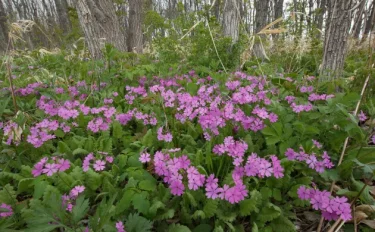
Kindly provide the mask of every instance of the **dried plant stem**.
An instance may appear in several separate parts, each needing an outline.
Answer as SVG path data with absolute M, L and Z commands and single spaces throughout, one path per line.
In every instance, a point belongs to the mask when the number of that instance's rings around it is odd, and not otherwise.
M 227 73 L 227 71 L 221 59 L 217 49 L 216 44 L 214 40 L 210 26 L 208 20 L 207 21 L 207 25 L 209 30 L 210 36 L 212 40 L 216 53 L 217 56 L 223 68 L 225 73 Z
M 355 116 L 358 114 L 359 108 L 363 98 L 363 96 L 369 81 L 370 75 L 368 75 L 366 79 L 362 88 L 360 98 L 357 103 L 355 110 L 353 114 Z M 342 162 L 346 152 L 347 146 L 349 141 L 349 137 L 347 137 L 344 142 L 343 148 L 337 166 L 339 166 Z M 324 220 L 323 216 L 322 216 L 319 223 L 317 230 L 317 232 L 321 232 Z M 330 189 L 330 193 L 334 192 L 333 191 L 333 188 L 336 182 L 334 181 L 332 181 Z M 336 223 L 335 224 L 330 228 L 334 228 Z M 340 221 L 340 220 L 341 219 L 337 220 Z
M 8 60 L 6 64 L 7 66 L 8 75 L 8 79 L 10 83 L 10 88 L 13 102 L 14 110 L 15 108 L 15 113 L 18 112 L 18 106 L 16 100 L 14 89 L 12 78 L 11 68 L 9 58 L 8 59 Z
M 358 232 L 357 223 L 357 222 L 355 214 L 355 207 L 356 209 L 355 205 L 352 206 L 352 210 L 354 213 L 353 221 L 354 223 L 354 232 Z

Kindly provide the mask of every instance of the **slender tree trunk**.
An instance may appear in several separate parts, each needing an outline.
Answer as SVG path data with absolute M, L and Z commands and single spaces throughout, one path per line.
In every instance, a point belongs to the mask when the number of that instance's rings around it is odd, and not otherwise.
M 367 0 L 361 0 L 360 6 L 358 8 L 357 13 L 355 18 L 354 23 L 352 30 L 352 34 L 353 38 L 359 39 L 360 33 L 362 28 L 363 20 L 363 14 L 366 4 Z
M 7 19 L 7 15 L 2 1 L 0 0 L 0 42 L 0 51 L 1 51 L 5 52 L 7 48 L 7 45 L 9 41 L 8 32 Z
M 369 11 L 371 13 L 369 13 L 365 24 L 364 31 L 362 39 L 362 42 L 366 41 L 365 40 L 371 32 L 372 28 L 373 29 L 375 22 L 375 0 L 374 0 L 371 5 L 371 7 Z
M 215 16 L 218 21 L 220 20 L 220 4 L 221 0 L 216 0 L 214 8 Z
M 350 10 L 352 6 L 352 0 L 344 0 L 340 1 L 334 0 L 330 0 L 330 18 L 326 21 L 330 21 L 329 25 L 326 30 L 325 38 L 324 43 L 324 50 L 323 61 L 321 66 L 320 75 L 321 80 L 332 80 L 339 77 L 341 75 L 346 55 L 347 45 L 347 41 L 348 37 L 352 18 L 352 14 Z
M 143 19 L 143 15 L 142 11 L 143 7 L 143 0 L 129 0 L 129 19 L 128 40 L 128 51 L 131 52 L 142 53 L 143 51 L 143 34 L 142 29 Z
M 110 0 L 77 0 L 76 7 L 80 24 L 85 36 L 88 47 L 92 57 L 96 59 L 102 58 L 103 54 L 102 49 L 105 43 L 113 44 L 113 46 L 121 51 L 126 51 L 125 37 L 115 13 L 113 2 Z
M 70 32 L 72 27 L 71 24 L 69 17 L 68 10 L 68 5 L 66 0 L 55 0 L 56 9 L 58 13 L 58 19 L 60 27 L 63 31 L 65 35 L 66 34 Z
M 284 0 L 274 0 L 274 20 L 275 20 L 283 16 L 283 8 Z
M 274 21 L 278 19 L 283 16 L 283 8 L 284 0 L 274 0 L 274 19 L 273 19 Z M 271 37 L 277 41 L 279 37 L 279 36 L 280 35 L 276 34 Z
M 240 19 L 239 10 L 239 5 L 237 0 L 226 0 L 224 4 L 223 21 L 222 23 L 224 36 L 231 37 L 232 41 L 232 45 L 238 41 L 239 37 L 239 23 Z
M 269 4 L 269 0 L 258 0 L 256 1 L 255 2 L 255 11 L 256 9 L 255 17 L 255 21 L 254 34 L 256 37 L 253 49 L 254 53 L 254 55 L 258 58 L 262 59 L 262 60 L 266 58 L 266 55 L 264 49 L 262 45 L 262 41 L 265 37 L 261 35 L 258 36 L 257 33 L 261 31 L 267 24 L 268 22 L 267 13 Z
M 317 13 L 316 20 L 316 28 L 320 31 L 316 33 L 317 37 L 316 35 L 317 38 L 321 38 L 322 33 L 321 33 L 323 29 L 323 22 L 324 16 L 326 13 L 326 8 L 327 0 L 320 0 L 320 4 L 318 6 L 319 9 Z

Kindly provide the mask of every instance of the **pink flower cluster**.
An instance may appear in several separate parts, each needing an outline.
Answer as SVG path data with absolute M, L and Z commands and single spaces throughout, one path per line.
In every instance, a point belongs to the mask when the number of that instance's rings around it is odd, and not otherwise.
M 27 96 L 33 94 L 37 94 L 38 92 L 38 88 L 47 88 L 48 86 L 44 84 L 37 82 L 29 84 L 24 88 L 20 88 L 15 90 L 15 94 L 22 96 Z
M 13 215 L 13 210 L 11 206 L 7 204 L 3 203 L 0 206 L 0 218 L 2 218 L 9 217 Z
M 372 138 L 372 143 L 375 144 L 375 135 L 373 135 Z
M 313 105 L 310 102 L 306 104 L 301 104 L 299 105 L 293 102 L 292 104 L 291 102 L 291 107 L 293 111 L 293 112 L 297 113 L 304 112 L 308 112 L 312 110 L 313 109 Z
M 59 172 L 63 172 L 69 169 L 70 167 L 70 161 L 62 158 L 52 157 L 53 158 L 43 157 L 39 162 L 35 164 L 32 171 L 32 176 L 36 177 L 42 174 L 46 174 L 47 176 L 51 176 L 55 173 Z
M 80 193 L 82 193 L 85 189 L 85 187 L 83 186 L 75 186 L 70 192 L 67 196 L 65 193 L 62 197 L 62 204 L 65 209 L 70 212 L 72 212 L 73 206 L 74 208 L 75 201 L 78 197 Z
M 312 91 L 315 89 L 311 86 L 303 86 L 300 88 L 300 92 L 303 93 L 310 93 L 308 97 L 308 100 L 309 102 L 305 104 L 298 104 L 295 102 L 296 98 L 297 97 L 291 96 L 286 96 L 285 99 L 291 107 L 293 111 L 293 112 L 297 113 L 304 112 L 308 112 L 312 110 L 313 108 L 313 104 L 312 106 L 311 102 L 322 100 L 327 100 L 334 97 L 334 95 L 330 94 L 332 95 L 322 94 L 320 95 L 316 93 L 312 93 Z
M 105 169 L 105 166 L 107 162 L 111 164 L 112 162 L 113 164 L 113 156 L 109 156 L 108 153 L 104 152 L 98 152 L 100 158 L 98 158 L 94 157 L 93 153 L 89 153 L 84 159 L 83 164 L 83 171 L 86 172 L 87 172 L 91 165 L 95 171 L 101 171 Z
M 44 120 L 38 123 L 34 126 L 30 128 L 30 133 L 27 138 L 27 141 L 31 144 L 36 148 L 40 147 L 46 142 L 57 137 L 53 134 L 51 134 L 51 132 L 56 131 L 59 127 L 60 126 L 58 121 L 54 120 L 44 119 Z M 66 126 L 64 123 L 63 127 Z
M 313 93 L 309 95 L 308 100 L 312 102 L 315 101 L 324 100 L 322 101 L 327 100 L 334 97 L 334 95 L 330 94 L 331 95 L 321 94 L 321 95 L 314 93 Z
M 196 168 L 190 165 L 190 161 L 186 155 L 179 157 L 171 158 L 169 154 L 164 154 L 159 151 L 155 153 L 154 157 L 155 173 L 163 177 L 164 182 L 168 183 L 171 189 L 171 193 L 178 196 L 182 195 L 185 189 L 183 182 L 183 174 L 187 174 L 188 181 L 188 185 L 189 189 L 195 190 L 204 185 L 205 177 L 204 175 L 200 174 Z
M 298 152 L 294 151 L 292 148 L 288 148 L 286 152 L 285 151 L 285 156 L 290 160 L 295 160 L 299 161 L 304 162 L 312 169 L 316 170 L 317 172 L 322 173 L 325 171 L 325 168 L 331 168 L 335 165 L 331 162 L 329 155 L 325 150 L 322 155 L 322 160 L 318 160 L 318 156 L 314 153 L 308 154 L 304 151 L 303 147 L 300 147 L 300 151 Z
M 322 191 L 304 187 L 306 186 L 301 186 L 297 191 L 299 198 L 303 200 L 307 200 L 311 203 L 313 208 L 322 212 L 322 216 L 327 220 L 336 220 L 340 218 L 345 221 L 352 220 L 351 208 L 350 203 L 346 202 L 348 201 L 346 197 L 332 197 L 330 193 L 324 190 Z
M 158 128 L 157 133 L 157 139 L 160 141 L 171 142 L 173 138 L 172 134 L 169 132 L 168 132 L 164 134 L 163 133 L 163 127 L 159 127 L 161 128 Z
M 312 86 L 301 86 L 300 88 L 300 92 L 303 93 L 310 93 L 314 91 L 314 87 Z
M 147 92 L 145 88 L 142 86 L 136 87 L 126 86 L 126 90 L 129 92 L 125 95 L 125 100 L 131 105 L 137 96 L 147 97 Z
M 125 231 L 124 226 L 122 222 L 120 221 L 119 220 L 116 224 L 116 226 L 117 232 L 126 232 L 126 229 Z
M 181 87 L 174 91 L 173 89 L 166 89 L 167 84 L 174 86 L 179 85 L 160 81 L 160 83 L 149 88 L 149 91 L 154 94 L 159 94 L 163 100 L 162 104 L 168 108 L 176 108 L 177 112 L 174 116 L 182 123 L 196 119 L 204 131 L 206 140 L 211 139 L 211 134 L 218 135 L 219 129 L 230 123 L 235 125 L 239 124 L 246 130 L 259 131 L 265 127 L 264 120 L 268 119 L 272 122 L 276 122 L 279 118 L 274 114 L 269 112 L 259 104 L 269 105 L 271 102 L 267 95 L 271 92 L 263 89 L 266 82 L 264 78 L 254 77 L 238 72 L 233 81 L 228 81 L 226 85 L 232 90 L 229 96 L 225 96 L 221 93 L 217 84 L 209 85 L 201 85 L 206 81 L 198 81 L 196 84 L 200 87 L 196 95 L 191 94 Z M 248 116 L 239 106 L 249 104 L 253 105 L 252 115 Z M 181 79 L 185 78 L 191 83 L 190 77 L 176 77 L 176 79 Z M 144 87 L 140 86 L 141 92 L 144 95 Z M 243 83 L 247 86 L 240 87 Z
M 236 166 L 240 166 L 244 159 L 244 155 L 248 147 L 247 143 L 243 141 L 235 141 L 232 136 L 231 136 L 224 138 L 224 143 L 222 144 L 215 145 L 213 149 L 213 152 L 218 155 L 222 155 L 226 153 L 231 157 L 234 159 L 233 164 Z
M 165 183 L 169 184 L 169 186 L 173 195 L 181 196 L 184 193 L 185 187 L 183 180 L 185 175 L 187 180 L 188 189 L 192 190 L 196 190 L 204 186 L 206 191 L 206 195 L 208 198 L 225 200 L 233 204 L 244 200 L 248 193 L 248 191 L 242 180 L 246 176 L 257 176 L 261 178 L 268 177 L 273 174 L 276 178 L 282 178 L 284 170 L 280 163 L 280 161 L 277 157 L 273 155 L 270 157 L 271 161 L 259 157 L 254 153 L 248 157 L 247 162 L 245 166 L 235 166 L 232 176 L 234 182 L 234 186 L 224 185 L 223 187 L 219 187 L 217 178 L 215 178 L 213 174 L 206 179 L 205 175 L 199 173 L 196 167 L 192 166 L 190 161 L 186 155 L 179 157 L 171 158 L 169 154 L 165 154 L 159 151 L 154 154 L 155 173 L 162 177 Z M 227 139 L 227 143 L 222 149 L 233 157 L 242 157 L 248 147 L 239 142 L 229 141 L 232 139 Z M 140 162 L 150 162 L 145 159 L 149 158 L 148 153 L 144 153 L 140 158 Z

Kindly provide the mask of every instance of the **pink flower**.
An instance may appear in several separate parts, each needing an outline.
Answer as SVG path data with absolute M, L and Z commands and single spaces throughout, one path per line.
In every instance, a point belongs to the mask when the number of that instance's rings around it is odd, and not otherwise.
M 314 147 L 315 145 L 318 149 L 322 148 L 322 145 L 317 141 L 313 139 L 312 142 L 313 140 Z
M 32 170 L 32 174 L 35 178 L 36 177 L 42 174 L 43 173 L 44 163 L 40 162 L 34 165 L 34 169 Z
M 68 160 L 63 159 L 59 159 L 58 164 L 56 165 L 59 170 L 60 171 L 62 172 L 69 169 L 70 167 L 70 161 Z
M 183 194 L 185 187 L 181 181 L 178 181 L 176 180 L 172 182 L 170 186 L 171 190 L 171 192 L 173 195 L 180 196 Z
M 96 171 L 100 171 L 104 170 L 105 166 L 105 161 L 99 160 L 97 160 L 93 166 L 95 170 Z
M 367 117 L 363 111 L 361 110 L 359 115 L 358 116 L 359 120 L 362 122 L 366 121 L 367 119 Z
M 3 203 L 0 206 L 0 218 L 9 217 L 13 215 L 13 210 L 11 206 L 7 204 Z
M 150 159 L 150 154 L 146 152 L 144 153 L 142 153 L 139 159 L 141 163 L 145 163 L 150 162 L 151 158 Z
M 44 170 L 43 168 L 43 173 L 45 173 L 48 175 L 46 176 L 51 176 L 58 171 L 58 168 L 56 164 L 52 164 L 48 163 L 45 166 Z
M 122 222 L 120 221 L 116 223 L 116 226 L 117 232 L 126 232 L 124 228 L 124 226 Z
M 70 195 L 72 197 L 76 197 L 85 190 L 85 187 L 83 186 L 76 186 L 71 190 Z
M 105 157 L 105 158 L 108 163 L 112 163 L 114 159 L 112 156 L 109 156 Z
M 372 138 L 372 143 L 375 144 L 375 135 L 373 135 Z

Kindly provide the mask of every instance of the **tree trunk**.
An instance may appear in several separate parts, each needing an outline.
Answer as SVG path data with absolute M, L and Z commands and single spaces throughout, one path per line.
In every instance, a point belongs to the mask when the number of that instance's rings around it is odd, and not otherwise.
M 224 36 L 229 37 L 231 37 L 232 41 L 232 45 L 238 41 L 239 37 L 239 23 L 240 19 L 239 10 L 239 5 L 237 0 L 226 0 L 224 4 L 223 21 L 222 23 Z
M 102 58 L 103 54 L 102 49 L 105 43 L 111 44 L 116 48 L 121 51 L 126 51 L 125 37 L 118 20 L 116 16 L 114 6 L 111 0 L 79 0 L 75 3 L 76 7 L 80 24 L 85 36 L 89 51 L 94 59 L 98 59 Z
M 283 16 L 283 8 L 284 0 L 274 0 L 274 20 L 275 20 Z
M 321 38 L 321 34 L 323 27 L 323 22 L 324 16 L 326 12 L 326 6 L 327 0 L 320 0 L 320 4 L 318 6 L 319 9 L 316 18 L 316 27 L 319 31 L 320 32 L 316 33 L 317 37 L 316 35 L 317 38 Z
M 58 13 L 58 19 L 60 27 L 64 33 L 65 34 L 69 33 L 71 30 L 71 23 L 69 18 L 68 9 L 68 4 L 66 0 L 55 0 L 56 9 Z
M 371 32 L 372 28 L 373 29 L 375 21 L 375 0 L 374 0 L 371 5 L 371 12 L 370 10 L 368 11 L 372 13 L 370 13 L 366 21 L 366 22 L 362 39 L 362 42 L 365 41 L 365 40 Z
M 131 52 L 142 53 L 143 51 L 143 34 L 142 30 L 143 18 L 143 11 L 142 13 L 143 5 L 143 0 L 129 0 L 129 19 L 128 40 L 128 51 Z
M 320 75 L 321 80 L 332 80 L 339 77 L 341 75 L 344 64 L 346 54 L 347 46 L 347 41 L 349 33 L 352 18 L 352 14 L 350 10 L 352 6 L 352 0 L 344 0 L 340 1 L 332 0 L 327 0 L 330 1 L 330 18 L 326 21 L 330 21 L 329 25 L 326 30 L 325 38 L 324 43 L 324 50 L 323 61 L 321 66 Z
M 8 33 L 7 19 L 7 15 L 2 1 L 0 0 L 0 41 L 2 41 L 0 44 L 0 51 L 6 52 L 4 51 L 6 51 L 9 40 Z
M 367 0 L 361 0 L 360 6 L 358 8 L 355 20 L 354 19 L 354 24 L 352 30 L 352 34 L 353 38 L 359 39 L 360 33 L 362 28 L 363 20 L 363 15 L 364 9 L 366 5 Z
M 268 22 L 267 13 L 269 2 L 269 0 L 259 0 L 255 1 L 255 9 L 256 11 L 255 16 L 255 20 L 254 24 L 255 24 L 254 30 L 254 34 L 256 37 L 253 49 L 254 55 L 258 58 L 259 58 L 263 60 L 267 57 L 266 56 L 262 43 L 262 41 L 265 37 L 262 35 L 257 35 L 257 33 L 261 31 L 267 24 Z

